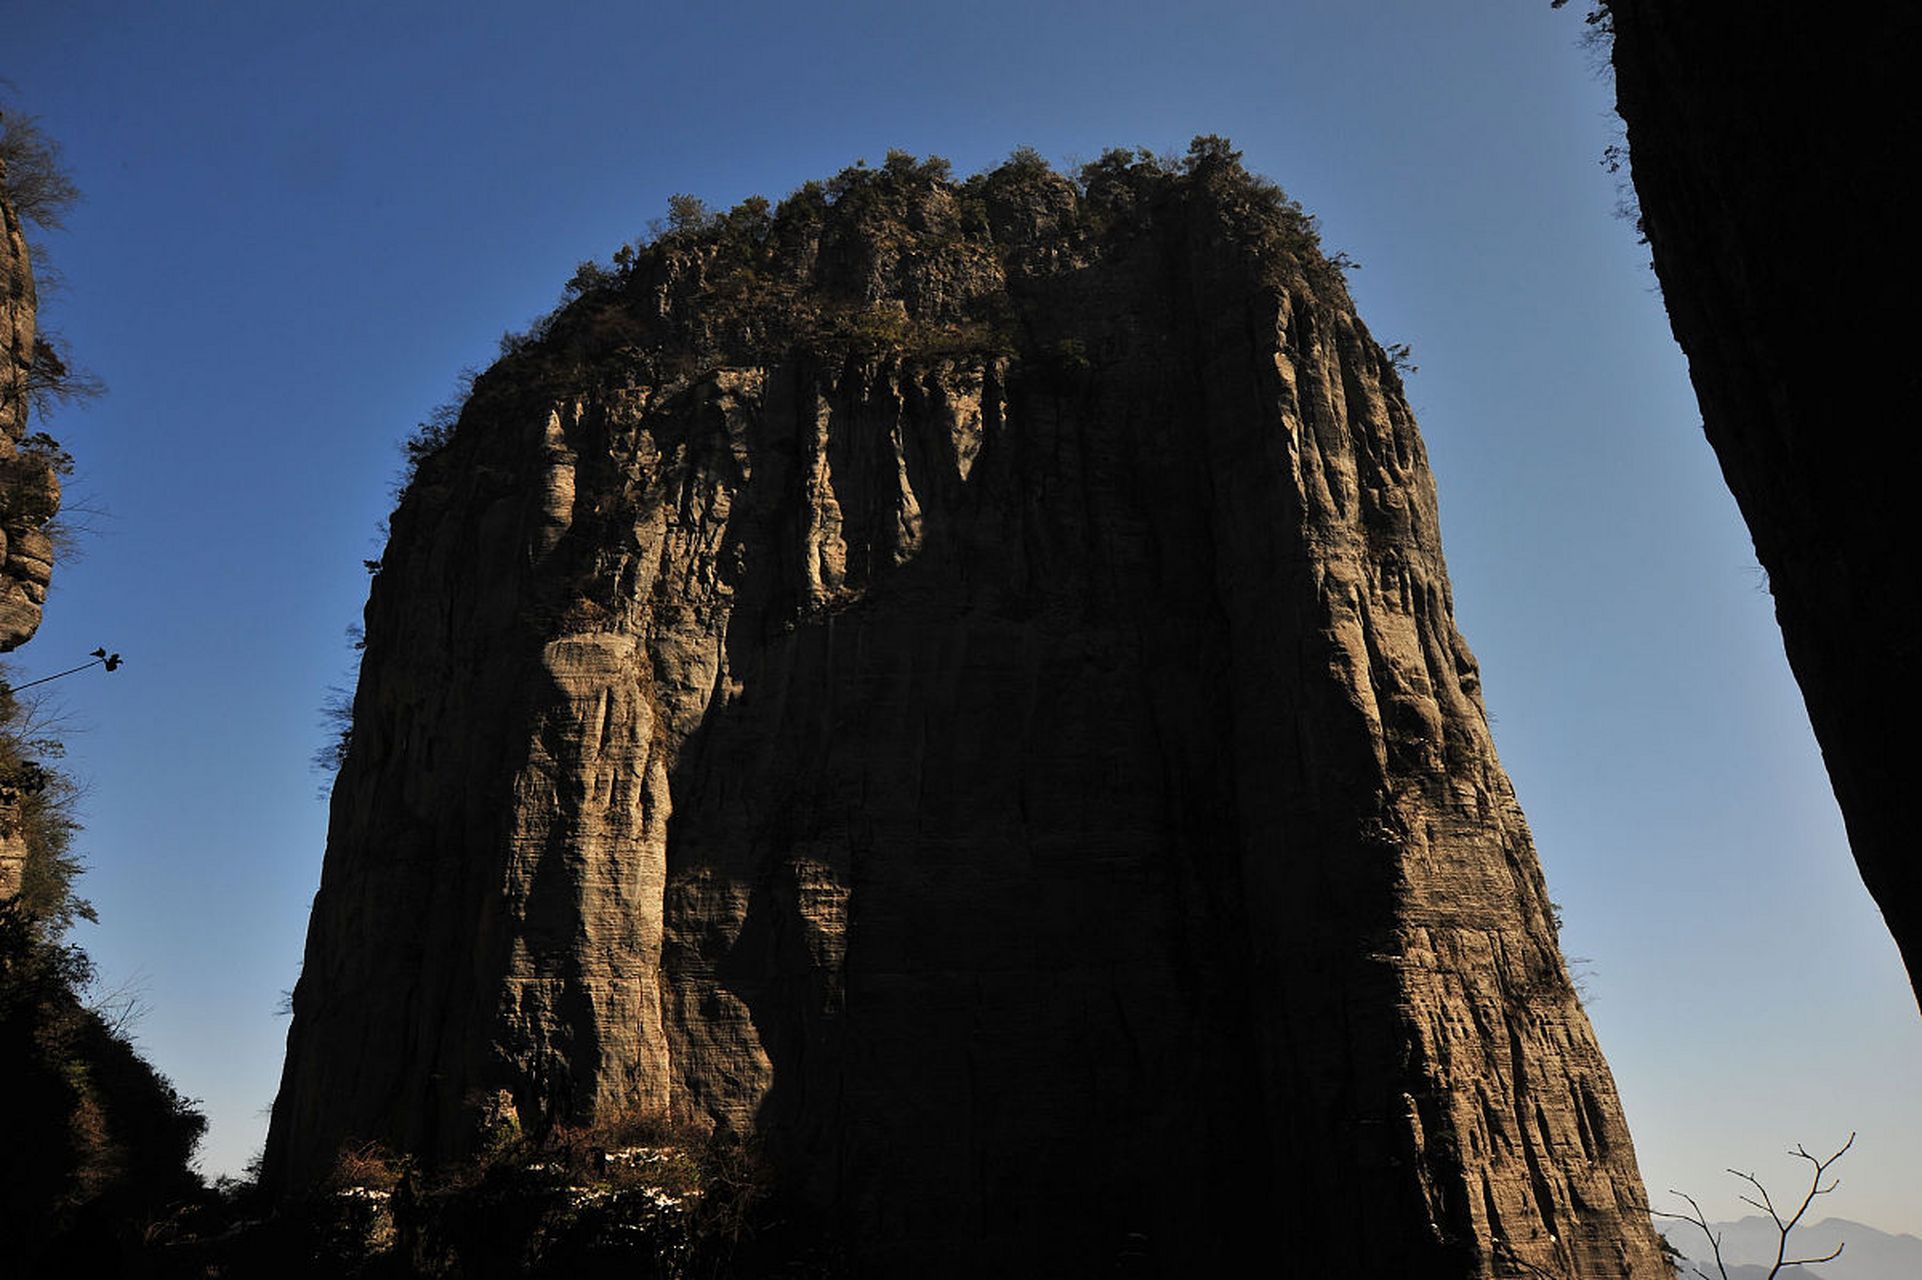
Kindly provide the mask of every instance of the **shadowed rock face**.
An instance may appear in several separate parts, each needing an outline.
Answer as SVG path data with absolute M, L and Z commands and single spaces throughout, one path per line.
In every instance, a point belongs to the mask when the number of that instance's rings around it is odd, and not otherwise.
M 1430 471 L 1397 377 L 1296 211 L 1219 149 L 1201 148 L 1184 172 L 1113 160 L 1081 192 L 1020 161 L 962 187 L 904 159 L 800 193 L 771 220 L 745 206 L 718 228 L 670 235 L 479 380 L 450 442 L 424 461 L 400 506 L 367 610 L 367 648 L 266 1160 L 281 1187 L 315 1176 L 344 1140 L 378 1138 L 432 1160 L 466 1153 L 504 1089 L 524 1125 L 630 1110 L 761 1135 L 790 1185 L 841 1229 L 872 1273 L 1210 1274 L 1260 1248 L 1315 1274 L 1394 1275 L 1662 1275 L 1620 1103 L 1560 958 L 1534 849 L 1489 739 L 1472 658 L 1453 625 Z
M 29 376 L 35 348 L 36 291 L 28 250 L 19 218 L 4 192 L 4 162 L 0 162 L 0 652 L 9 652 L 30 639 L 39 625 L 51 573 L 52 545 L 43 528 L 59 507 L 60 487 L 51 464 L 39 452 L 18 447 L 27 429 Z
M 1922 581 L 1913 513 L 1915 478 L 1922 470 L 1914 284 L 1922 270 L 1909 188 L 1922 111 L 1915 83 L 1922 14 L 1914 5 L 1758 6 L 1722 1 L 1612 0 L 1613 62 L 1643 221 L 1676 339 L 1687 355 L 1706 430 L 1767 572 L 1790 664 L 1802 689 L 1864 880 L 1890 926 L 1918 992 L 1922 994 L 1922 858 L 1917 858 L 1911 809 L 1922 753 L 1915 729 L 1922 712 L 1911 673 L 1922 658 Z

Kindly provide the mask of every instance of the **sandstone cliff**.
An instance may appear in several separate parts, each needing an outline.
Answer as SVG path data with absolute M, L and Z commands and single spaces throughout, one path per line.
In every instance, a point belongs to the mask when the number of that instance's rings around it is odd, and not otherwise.
M 1620 1104 L 1561 959 L 1534 849 L 1490 741 L 1472 658 L 1453 625 L 1430 471 L 1396 373 L 1316 248 L 1310 221 L 1209 139 L 1177 169 L 1116 152 L 1071 184 L 1028 155 L 965 185 L 905 157 L 711 220 L 691 216 L 613 271 L 583 269 L 574 301 L 480 380 L 449 438 L 424 440 L 366 608 L 366 651 L 267 1153 L 268 1178 L 286 1188 L 315 1177 L 345 1140 L 378 1139 L 432 1161 L 468 1152 L 510 1113 L 525 1127 L 625 1111 L 759 1135 L 790 1187 L 841 1231 L 873 1274 L 1211 1274 L 1256 1247 L 1307 1274 L 1662 1276 Z
M 36 354 L 36 289 L 22 221 L 6 192 L 5 158 L 0 156 L 0 652 L 10 652 L 31 637 L 38 627 L 51 572 L 52 546 L 43 528 L 59 508 L 60 489 L 54 467 L 43 449 L 21 447 L 28 423 L 29 392 Z
M 1914 731 L 1922 701 L 1906 675 L 1922 658 L 1922 590 L 1911 493 L 1922 459 L 1916 419 L 1914 286 L 1922 271 L 1910 209 L 1908 162 L 1922 133 L 1913 57 L 1922 39 L 1922 10 L 1884 1 L 1826 6 L 1756 6 L 1728 0 L 1611 0 L 1596 15 L 1612 32 L 1618 110 L 1627 127 L 1635 190 L 1674 333 L 1687 356 L 1707 435 L 1750 530 L 1861 872 L 1897 940 L 1918 995 L 1922 997 L 1922 860 L 1916 856 L 1910 809 L 1922 756 Z
M 28 640 L 38 628 L 51 575 L 52 545 L 44 527 L 58 509 L 61 488 L 46 450 L 21 447 L 27 433 L 31 381 L 36 347 L 36 287 L 22 220 L 9 194 L 5 154 L 0 154 L 0 653 L 10 652 Z M 28 854 L 20 832 L 18 789 L 10 778 L 0 776 L 0 903 L 20 894 Z

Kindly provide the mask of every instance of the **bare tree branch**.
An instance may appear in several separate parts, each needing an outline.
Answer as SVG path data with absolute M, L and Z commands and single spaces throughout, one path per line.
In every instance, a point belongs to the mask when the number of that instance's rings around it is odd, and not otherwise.
M 35 339 L 26 381 L 26 389 L 33 416 L 43 423 L 59 406 L 95 399 L 105 392 L 105 384 L 98 376 L 74 364 L 64 341 L 60 336 L 42 326 Z
M 1801 1221 L 1816 1197 L 1831 1193 L 1839 1184 L 1839 1179 L 1832 1179 L 1827 1187 L 1822 1186 L 1822 1179 L 1827 1170 L 1851 1148 L 1857 1136 L 1853 1131 L 1846 1143 L 1832 1155 L 1825 1159 L 1814 1156 L 1800 1143 L 1790 1154 L 1809 1162 L 1813 1167 L 1810 1186 L 1801 1203 L 1786 1225 L 1782 1225 L 1777 1217 L 1780 1234 L 1776 1264 L 1770 1273 L 1770 1280 L 1784 1267 L 1802 1265 L 1806 1262 L 1828 1261 L 1840 1255 L 1845 1245 L 1839 1245 L 1833 1253 L 1823 1258 L 1787 1261 L 1788 1238 L 1790 1233 Z
M 1672 1218 L 1691 1223 L 1699 1228 L 1710 1242 L 1715 1264 L 1721 1280 L 1728 1280 L 1727 1271 L 1721 1255 L 1721 1235 L 1712 1230 L 1699 1204 L 1693 1197 L 1672 1189 L 1669 1194 L 1678 1196 L 1689 1204 L 1693 1214 L 1685 1214 L 1651 1210 L 1652 1216 Z M 1697 1268 L 1690 1267 L 1703 1280 L 1716 1280 Z
M 120 1039 L 130 1039 L 134 1029 L 152 1010 L 147 994 L 148 979 L 144 973 L 137 972 L 114 988 L 103 990 L 97 987 L 88 992 L 87 1008 L 97 1016 L 110 1035 Z
M 1831 1261 L 1841 1256 L 1846 1246 L 1845 1242 L 1838 1245 L 1831 1253 L 1818 1257 L 1789 1260 L 1780 1263 L 1782 1267 L 1800 1266 Z
M 62 226 L 65 211 L 80 197 L 78 189 L 63 169 L 59 145 L 40 130 L 37 118 L 9 108 L 0 118 L 0 170 L 4 170 L 4 187 L 20 218 L 53 230 Z
M 1849 1139 L 1833 1154 L 1825 1158 L 1816 1157 L 1800 1144 L 1788 1154 L 1810 1162 L 1813 1167 L 1809 1188 L 1791 1216 L 1784 1220 L 1774 1205 L 1769 1191 L 1754 1174 L 1730 1168 L 1727 1172 L 1753 1187 L 1761 1199 L 1745 1195 L 1738 1196 L 1742 1202 L 1768 1214 L 1778 1233 L 1777 1256 L 1765 1280 L 1775 1280 L 1784 1269 L 1832 1261 L 1841 1256 L 1846 1245 L 1840 1243 L 1833 1252 L 1819 1257 L 1793 1258 L 1788 1257 L 1790 1235 L 1799 1226 L 1816 1198 L 1834 1191 L 1840 1179 L 1832 1179 L 1824 1186 L 1823 1179 L 1828 1170 L 1852 1148 L 1857 1135 L 1852 1132 Z M 1712 1229 L 1698 1202 L 1686 1194 L 1671 1189 L 1671 1193 L 1688 1203 L 1691 1213 L 1650 1210 L 1654 1217 L 1674 1219 L 1694 1224 L 1709 1240 L 1720 1280 L 1728 1280 L 1727 1268 L 1721 1253 L 1721 1236 Z M 1717 1280 L 1692 1265 L 1691 1270 L 1703 1280 Z

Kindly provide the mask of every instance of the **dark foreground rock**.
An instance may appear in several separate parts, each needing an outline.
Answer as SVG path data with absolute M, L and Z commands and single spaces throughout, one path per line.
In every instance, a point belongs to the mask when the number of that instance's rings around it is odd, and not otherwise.
M 269 1184 L 286 1191 L 320 1178 L 343 1145 L 376 1138 L 434 1168 L 515 1129 L 628 1114 L 761 1141 L 784 1192 L 819 1218 L 863 1274 L 1222 1274 L 1256 1256 L 1311 1276 L 1663 1276 L 1616 1091 L 1566 974 L 1534 849 L 1490 741 L 1473 659 L 1454 626 L 1427 460 L 1390 357 L 1366 332 L 1303 214 L 1209 139 L 1178 166 L 1114 153 L 1071 184 L 1028 155 L 964 184 L 906 156 L 712 219 L 686 206 L 657 243 L 576 277 L 577 297 L 477 381 L 456 426 L 425 434 L 366 608 L 366 651 L 266 1158 Z
M 1612 0 L 1598 13 L 1611 28 L 1618 109 L 1627 127 L 1635 191 L 1675 336 L 1687 356 L 1707 435 L 1750 530 L 1864 881 L 1886 918 L 1919 994 L 1922 990 L 1922 857 L 1917 856 L 1911 808 L 1922 760 L 1922 696 L 1910 675 L 1922 657 L 1922 594 L 1914 490 L 1922 465 L 1915 287 L 1922 270 L 1909 190 L 1922 116 L 1915 85 L 1922 10 L 1900 2 L 1760 6 L 1727 0 Z

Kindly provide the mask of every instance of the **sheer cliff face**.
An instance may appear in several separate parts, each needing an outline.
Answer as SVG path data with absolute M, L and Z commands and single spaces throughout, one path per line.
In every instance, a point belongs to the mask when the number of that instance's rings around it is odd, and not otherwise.
M 1220 152 L 1199 151 L 1182 173 L 1112 159 L 1082 191 L 1021 162 L 960 187 L 900 159 L 800 194 L 772 218 L 745 206 L 716 228 L 675 233 L 561 313 L 543 336 L 481 378 L 450 442 L 423 463 L 398 512 L 367 611 L 367 649 L 267 1158 L 282 1186 L 316 1174 L 344 1140 L 378 1138 L 434 1159 L 467 1151 L 504 1090 L 524 1125 L 632 1109 L 761 1135 L 789 1183 L 842 1227 L 872 1271 L 1103 1271 L 1120 1259 L 1192 1275 L 1261 1247 L 1328 1274 L 1661 1276 L 1621 1107 L 1560 958 L 1534 849 L 1489 740 L 1471 656 L 1453 626 L 1430 473 L 1397 377 L 1295 212 Z
M 39 452 L 18 447 L 27 429 L 29 376 L 33 362 L 36 328 L 36 292 L 28 249 L 19 217 L 5 194 L 4 162 L 0 160 L 0 652 L 8 652 L 29 640 L 38 627 L 51 573 L 52 547 L 43 527 L 59 508 L 60 488 L 52 467 Z
M 1922 41 L 1922 8 L 1896 3 L 1766 8 L 1723 0 L 1610 0 L 1618 109 L 1627 127 L 1635 187 L 1675 337 L 1686 353 L 1706 432 L 1766 569 L 1790 664 L 1801 687 L 1866 885 L 1882 910 L 1922 997 L 1922 858 L 1916 857 L 1911 808 L 1922 755 L 1914 729 L 1922 704 L 1907 676 L 1922 655 L 1922 578 L 1918 578 L 1913 485 L 1922 457 L 1915 416 L 1914 283 L 1922 269 L 1914 223 L 1910 157 L 1922 130 L 1913 53 Z
M 6 193 L 4 161 L 0 161 L 0 654 L 23 645 L 38 629 L 51 573 L 52 545 L 43 527 L 59 508 L 60 488 L 52 466 L 36 451 L 18 447 L 27 427 L 29 377 L 36 333 L 36 289 L 22 223 Z M 0 783 L 0 903 L 16 897 L 20 892 L 28 850 L 18 830 L 18 794 L 9 786 Z

